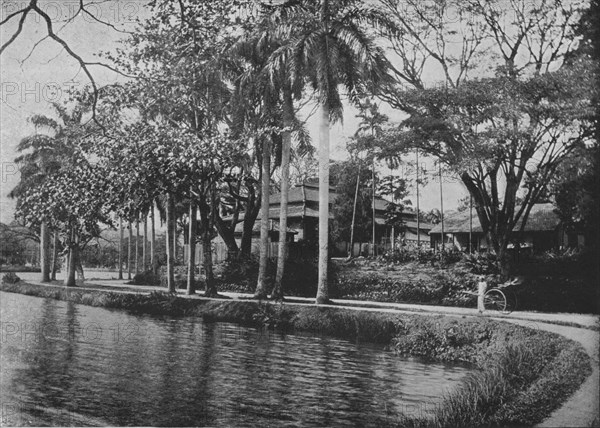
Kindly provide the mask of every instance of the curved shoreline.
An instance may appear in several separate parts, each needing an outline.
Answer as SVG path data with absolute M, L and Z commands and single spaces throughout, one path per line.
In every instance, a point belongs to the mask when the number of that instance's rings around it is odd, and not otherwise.
M 573 421 L 572 417 L 557 419 L 557 414 L 573 413 L 573 392 L 590 387 L 590 379 L 597 374 L 597 357 L 591 356 L 594 369 L 590 377 L 589 350 L 584 350 L 580 345 L 545 331 L 553 328 L 539 328 L 531 335 L 531 321 L 503 319 L 514 324 L 525 324 L 526 329 L 519 327 L 506 328 L 506 324 L 487 318 L 451 314 L 417 313 L 392 309 L 351 307 L 332 305 L 311 305 L 287 302 L 282 305 L 246 300 L 193 298 L 189 299 L 155 293 L 150 296 L 146 290 L 116 291 L 79 288 L 66 288 L 60 285 L 21 284 L 1 284 L 0 291 L 5 291 L 71 301 L 78 303 L 137 312 L 165 314 L 180 316 L 200 316 L 212 321 L 225 321 L 257 326 L 266 326 L 287 331 L 304 331 L 355 340 L 384 343 L 394 347 L 397 351 L 419 355 L 442 361 L 465 361 L 477 363 L 484 373 L 490 371 L 481 361 L 487 358 L 494 358 L 494 352 L 501 354 L 510 347 L 520 347 L 520 341 L 530 347 L 542 342 L 551 343 L 556 350 L 548 363 L 530 385 L 521 386 L 509 402 L 509 411 L 499 407 L 497 413 L 508 421 L 532 424 L 542 422 L 544 426 L 555 426 L 552 421 Z M 449 326 L 458 330 L 468 345 L 455 346 L 446 338 Z M 481 334 L 481 327 L 490 335 L 490 340 L 479 343 L 470 336 Z M 408 418 L 401 423 L 424 427 L 425 421 Z M 420 343 L 443 341 L 438 348 L 430 349 Z M 557 394 L 548 402 L 548 387 Z M 461 401 L 460 395 L 466 392 L 454 391 L 455 400 Z M 448 425 L 450 420 L 439 419 L 438 426 Z M 425 331 L 430 339 L 419 342 Z M 538 397 L 533 403 L 529 402 L 531 394 Z M 598 418 L 589 420 L 590 416 L 585 416 L 588 425 Z M 408 327 L 402 334 L 398 325 Z M 522 413 L 525 420 L 513 419 Z M 536 412 L 530 410 L 540 403 Z M 598 332 L 586 331 L 597 336 Z M 556 376 L 563 376 L 557 381 Z

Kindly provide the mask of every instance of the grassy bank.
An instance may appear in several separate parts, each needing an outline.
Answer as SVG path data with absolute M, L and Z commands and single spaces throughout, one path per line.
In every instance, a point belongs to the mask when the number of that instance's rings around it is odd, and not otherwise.
M 473 363 L 478 369 L 459 388 L 451 393 L 437 410 L 434 421 L 428 419 L 408 418 L 396 422 L 406 426 L 439 426 L 530 425 L 541 421 L 562 403 L 584 380 L 591 372 L 590 359 L 581 346 L 556 334 L 483 319 L 466 319 L 443 316 L 407 315 L 360 311 L 339 308 L 263 303 L 252 301 L 187 299 L 156 292 L 149 295 L 80 290 L 18 283 L 1 285 L 0 290 L 69 301 L 87 305 L 126 310 L 135 313 L 177 316 L 199 316 L 206 320 L 233 322 L 251 326 L 275 328 L 284 331 L 301 331 L 335 336 L 352 340 L 377 342 L 387 344 L 399 354 L 416 355 L 436 361 L 459 361 Z

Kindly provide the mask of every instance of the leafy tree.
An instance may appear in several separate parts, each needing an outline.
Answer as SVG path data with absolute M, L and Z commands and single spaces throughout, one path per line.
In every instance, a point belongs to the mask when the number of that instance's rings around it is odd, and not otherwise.
M 589 140 L 589 100 L 594 88 L 587 64 L 561 67 L 562 59 L 574 41 L 572 25 L 578 18 L 580 11 L 577 4 L 569 2 L 509 2 L 472 0 L 468 2 L 420 3 L 413 1 L 383 0 L 387 11 L 394 17 L 404 36 L 393 41 L 393 48 L 403 62 L 394 72 L 401 83 L 380 95 L 409 116 L 390 136 L 390 142 L 395 140 L 397 149 L 415 146 L 436 157 L 458 175 L 472 196 L 480 222 L 505 274 L 509 268 L 506 250 L 511 241 L 520 239 L 532 207 L 544 193 L 549 180 L 569 153 Z M 427 88 L 423 73 L 426 67 L 436 67 L 445 78 L 439 86 Z M 521 232 L 514 235 L 513 230 L 518 224 Z M 460 17 L 459 22 L 451 22 L 450 17 Z
M 31 238 L 24 236 L 20 233 L 9 226 L 0 223 L 0 264 L 17 265 L 24 265 L 26 261 L 27 240 L 31 240 Z
M 423 221 L 433 224 L 439 224 L 441 221 L 441 213 L 439 209 L 434 208 L 427 212 L 421 212 L 420 214 Z
M 397 232 L 402 232 L 405 226 L 403 214 L 405 207 L 412 205 L 410 200 L 405 199 L 408 194 L 408 186 L 406 180 L 400 177 L 392 175 L 388 175 L 381 179 L 378 188 L 379 195 L 384 196 L 391 197 L 392 200 L 387 203 L 385 216 L 387 225 L 391 226 L 392 230 L 391 235 L 393 244 Z
M 600 217 L 600 203 L 598 193 L 598 185 L 600 181 L 600 150 L 597 143 L 589 147 L 580 148 L 572 153 L 561 165 L 550 183 L 550 192 L 554 198 L 561 221 L 567 230 L 583 232 L 587 240 L 586 245 L 597 251 L 600 233 L 598 221 Z
M 331 169 L 334 180 L 331 184 L 335 185 L 337 197 L 332 211 L 333 217 L 331 237 L 334 241 L 339 242 L 343 241 L 350 242 L 352 246 L 355 241 L 366 242 L 371 235 L 372 225 L 370 189 L 369 182 L 371 175 L 366 161 L 357 159 L 332 163 Z M 360 171 L 358 190 L 358 197 L 356 193 L 357 171 Z
M 200 3 L 183 1 L 178 3 L 158 2 L 153 4 L 153 15 L 127 43 L 126 48 L 116 55 L 106 55 L 128 74 L 137 74 L 138 79 L 123 90 L 118 103 L 121 107 L 136 110 L 141 118 L 136 127 L 128 127 L 127 136 L 133 144 L 137 138 L 147 145 L 154 146 L 155 153 L 136 143 L 139 153 L 131 153 L 138 162 L 142 157 L 147 165 L 144 176 L 152 192 L 142 196 L 141 201 L 147 204 L 162 195 L 165 201 L 165 212 L 169 230 L 167 266 L 169 289 L 174 292 L 173 271 L 177 206 L 185 202 L 188 218 L 192 218 L 196 207 L 200 213 L 201 233 L 209 251 L 205 253 L 205 263 L 211 263 L 210 241 L 214 236 L 213 220 L 219 216 L 219 208 L 216 176 L 222 179 L 223 171 L 207 173 L 207 165 L 203 169 L 202 187 L 209 181 L 210 185 L 199 192 L 187 171 L 174 151 L 186 152 L 195 141 L 213 155 L 213 143 L 223 134 L 222 130 L 231 127 L 230 107 L 232 78 L 226 54 L 234 39 L 234 35 L 241 24 L 239 9 L 240 2 L 217 1 Z M 189 277 L 194 275 L 193 259 L 189 259 Z M 150 138 L 163 138 L 160 144 L 149 142 Z M 211 277 L 206 293 L 213 293 Z M 193 281 L 189 281 L 188 293 L 193 293 Z M 137 209 L 143 212 L 149 208 L 137 205 Z M 195 236 L 189 236 L 190 243 L 195 242 Z M 205 268 L 209 277 L 212 269 Z M 198 162 L 195 157 L 190 162 Z
M 66 107 L 53 102 L 52 106 L 58 117 L 58 121 L 48 116 L 36 115 L 30 118 L 30 122 L 36 127 L 36 133 L 21 140 L 17 146 L 17 151 L 23 153 L 16 158 L 15 162 L 20 165 L 21 176 L 18 184 L 8 195 L 13 198 L 17 198 L 17 207 L 21 204 L 24 196 L 31 190 L 49 180 L 62 169 L 72 164 L 77 142 L 81 137 L 84 131 L 81 122 L 84 109 L 82 104 L 76 105 L 70 111 Z M 42 282 L 50 282 L 51 276 L 55 278 L 58 246 L 56 235 L 54 241 L 54 252 L 52 269 L 50 269 L 50 232 L 47 219 L 41 217 L 35 222 L 30 223 L 31 227 L 40 229 L 41 268 Z
M 550 192 L 554 197 L 558 212 L 567 229 L 583 231 L 586 237 L 586 245 L 593 249 L 597 253 L 600 240 L 600 227 L 598 223 L 600 216 L 600 196 L 598 192 L 600 181 L 600 101 L 598 92 L 594 92 L 591 105 L 596 109 L 593 119 L 594 141 L 585 147 L 578 147 L 561 165 L 551 181 Z M 600 1 L 592 0 L 589 8 L 584 11 L 579 22 L 575 28 L 576 33 L 581 36 L 578 47 L 566 56 L 565 61 L 570 65 L 589 64 L 596 82 L 596 88 L 600 83 Z
M 112 225 L 110 217 L 110 207 L 103 196 L 106 185 L 106 171 L 95 165 L 90 164 L 81 152 L 75 152 L 73 165 L 62 169 L 51 178 L 28 190 L 23 195 L 15 215 L 27 224 L 33 224 L 40 218 L 46 218 L 51 227 L 60 233 L 69 252 L 69 265 L 67 277 L 65 286 L 75 286 L 75 274 L 77 267 L 80 263 L 80 252 L 91 239 L 100 236 L 101 224 Z
M 376 206 L 375 201 L 377 193 L 376 166 L 376 160 L 378 153 L 378 144 L 376 142 L 383 132 L 384 125 L 388 123 L 388 117 L 380 112 L 378 105 L 368 98 L 358 103 L 359 112 L 356 117 L 360 119 L 359 125 L 355 135 L 355 139 L 349 145 L 349 150 L 357 156 L 362 152 L 366 152 L 371 164 L 371 181 L 372 231 L 371 235 L 374 254 L 375 256 L 376 244 Z M 396 163 L 392 160 L 391 162 Z

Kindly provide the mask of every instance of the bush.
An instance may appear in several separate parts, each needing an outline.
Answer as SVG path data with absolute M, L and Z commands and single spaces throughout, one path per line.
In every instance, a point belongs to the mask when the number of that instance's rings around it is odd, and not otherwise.
M 13 272 L 7 272 L 9 273 L 5 273 L 2 278 L 2 282 L 6 284 L 15 284 L 19 282 L 20 282 L 20 278 Z
M 430 280 L 393 280 L 381 274 L 364 274 L 354 273 L 342 275 L 330 286 L 330 294 L 332 298 L 343 298 L 398 303 L 416 303 L 451 306 L 474 306 L 476 298 L 463 293 L 461 291 L 472 291 L 476 288 L 477 276 L 468 273 L 445 271 L 436 275 Z
M 451 250 L 442 252 L 440 258 L 443 265 L 448 265 L 453 264 L 458 262 L 462 259 L 463 255 L 461 251 L 454 249 Z
M 255 291 L 258 277 L 259 257 L 253 254 L 248 257 L 241 257 L 237 259 L 228 259 L 215 268 L 215 275 L 219 283 L 221 284 L 220 288 L 230 291 L 245 293 L 251 293 Z M 267 272 L 274 272 L 274 267 L 268 268 Z M 274 262 L 270 259 L 267 263 L 270 265 Z M 267 281 L 271 283 L 272 279 Z
M 393 251 L 389 251 L 377 258 L 380 261 L 387 264 L 392 263 L 397 264 L 415 261 L 424 264 L 439 260 L 439 255 L 430 249 L 417 248 L 416 246 L 403 246 Z
M 471 273 L 488 275 L 493 274 L 498 274 L 500 273 L 495 255 L 491 253 L 475 253 L 473 254 L 465 254 L 463 257 L 463 262 L 465 266 L 469 269 Z
M 175 265 L 174 268 L 174 273 L 175 289 L 187 289 L 187 283 L 188 267 L 185 265 Z M 166 266 L 160 267 L 160 286 L 166 289 L 168 281 L 167 278 L 167 270 Z M 196 266 L 195 283 L 195 288 L 200 289 L 204 287 L 204 282 L 201 278 L 199 272 L 199 266 Z
M 318 265 L 316 259 L 309 257 L 290 258 L 286 262 L 284 278 L 282 286 L 284 295 L 308 297 L 316 296 L 318 277 Z M 220 273 L 218 280 L 221 284 L 221 288 L 231 291 L 247 293 L 251 293 L 255 290 L 258 278 L 259 259 L 256 255 L 246 259 L 225 261 L 219 269 Z M 271 288 L 275 279 L 277 263 L 277 258 L 270 258 L 267 265 L 267 282 Z M 334 264 L 330 262 L 328 270 L 329 284 L 336 283 L 337 269 Z
M 161 280 L 160 275 L 156 274 L 152 269 L 147 271 L 136 274 L 129 284 L 138 285 L 146 285 L 161 286 Z

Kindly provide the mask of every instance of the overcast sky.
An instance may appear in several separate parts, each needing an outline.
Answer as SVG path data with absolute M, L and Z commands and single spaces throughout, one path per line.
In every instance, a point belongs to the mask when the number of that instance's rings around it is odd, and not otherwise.
M 18 170 L 13 161 L 17 155 L 15 149 L 19 140 L 35 131 L 28 122 L 28 118 L 37 114 L 53 115 L 50 102 L 63 100 L 68 87 L 82 87 L 89 83 L 76 62 L 54 41 L 47 39 L 39 43 L 33 52 L 34 45 L 47 34 L 45 25 L 39 17 L 29 16 L 19 37 L 5 50 L 0 58 L 1 80 L 0 97 L 0 157 L 1 161 L 0 204 L 0 221 L 4 223 L 12 222 L 15 202 L 6 196 L 19 180 Z M 125 35 L 86 16 L 79 16 L 65 25 L 64 21 L 73 15 L 79 2 L 74 0 L 40 0 L 40 7 L 56 20 L 59 16 L 62 23 L 55 23 L 55 29 L 84 60 L 94 61 L 96 53 L 114 50 Z M 148 13 L 143 1 L 122 1 L 95 2 L 89 10 L 97 17 L 123 30 L 134 31 L 136 18 L 143 19 Z M 345 145 L 349 137 L 353 135 L 357 127 L 356 110 L 348 105 L 345 109 L 344 122 L 332 126 L 331 133 L 332 155 L 334 159 L 346 158 Z M 458 199 L 467 194 L 461 184 L 449 177 L 444 180 L 444 208 L 450 210 L 456 207 Z M 427 210 L 440 207 L 439 181 L 435 177 L 421 192 L 421 208 Z M 90 70 L 99 84 L 107 84 L 123 78 L 104 68 L 95 67 Z M 26 3 L 25 1 L 2 1 L 0 13 L 0 21 Z M 17 20 L 13 20 L 0 29 L 0 43 L 4 44 L 12 35 L 17 27 Z M 318 144 L 317 114 L 306 121 L 314 144 Z M 382 104 L 381 111 L 389 116 L 392 121 L 400 121 L 401 114 Z M 431 160 L 423 159 L 425 170 L 433 173 L 434 169 Z M 300 112 L 306 116 L 312 108 L 308 106 Z M 402 167 L 396 174 L 407 174 L 407 167 Z M 414 190 L 409 198 L 415 201 Z M 384 169 L 383 173 L 388 174 L 390 170 Z

